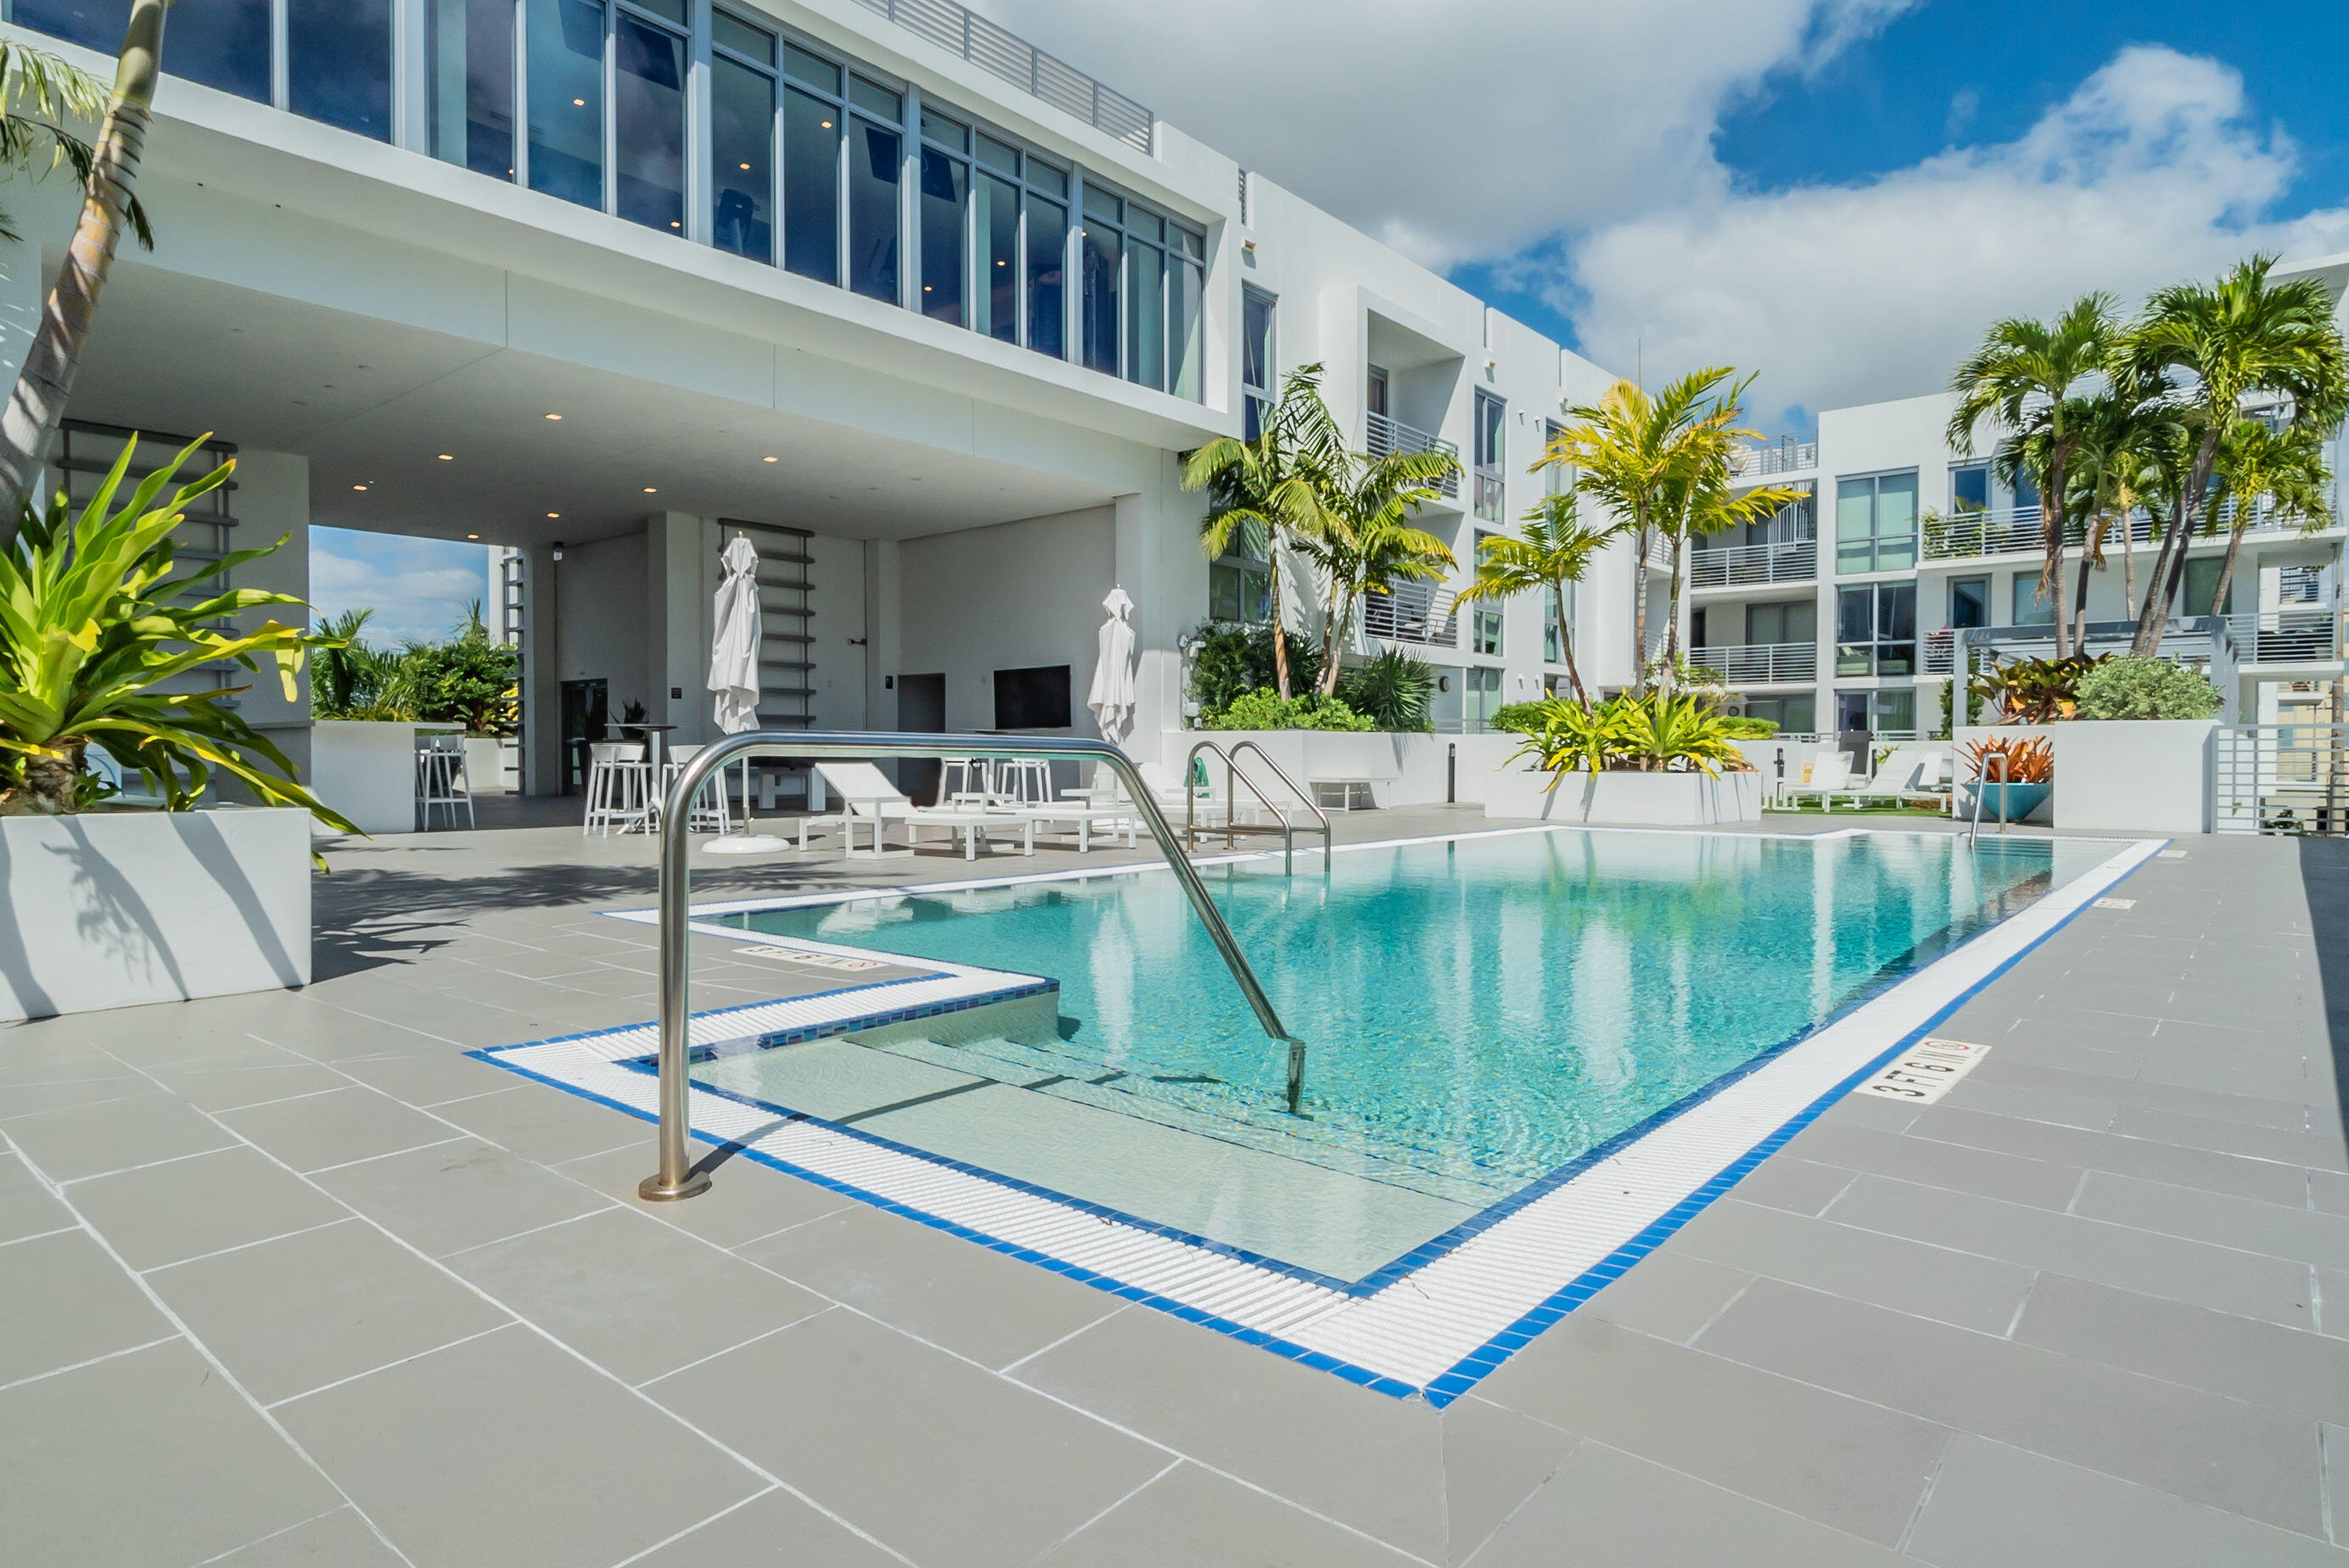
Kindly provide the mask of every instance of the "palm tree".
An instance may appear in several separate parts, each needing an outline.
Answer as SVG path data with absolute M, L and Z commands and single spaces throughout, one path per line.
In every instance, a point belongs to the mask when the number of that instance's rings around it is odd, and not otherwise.
M 1692 480 L 1675 497 L 1667 531 L 1673 538 L 1673 562 L 1669 598 L 1667 645 L 1663 665 L 1668 683 L 1679 666 L 1679 611 L 1682 587 L 1682 543 L 1768 519 L 1803 500 L 1806 492 L 1789 486 L 1759 486 L 1736 494 L 1728 459 L 1731 441 L 1754 434 L 1709 423 L 1700 430 L 1711 450 L 1704 453 Z M 1733 402 L 1726 417 L 1733 419 L 1740 413 Z
M 1291 692 L 1280 575 L 1283 546 L 1324 533 L 1328 526 L 1323 501 L 1332 474 L 1341 470 L 1347 454 L 1336 425 L 1318 391 L 1321 365 L 1299 366 L 1285 377 L 1279 397 L 1262 420 L 1259 436 L 1251 440 L 1225 437 L 1194 451 L 1183 466 L 1183 489 L 1207 491 L 1211 507 L 1201 521 L 1201 547 L 1211 561 L 1227 552 L 1236 536 L 1263 543 L 1268 563 L 1276 680 L 1279 696 L 1286 700 Z
M 2077 444 L 2075 387 L 2106 368 L 2116 335 L 2111 296 L 2096 292 L 2082 297 L 2052 324 L 2015 316 L 1997 322 L 1952 377 L 1951 388 L 1958 399 L 1947 429 L 1947 442 L 1953 451 L 1971 454 L 1977 425 L 1993 418 L 2019 446 L 2028 445 L 2030 463 L 2042 500 L 2044 561 L 2040 589 L 2052 604 L 2060 599 L 2067 500 L 2065 471 Z M 2066 618 L 2059 609 L 2055 623 L 2055 657 L 2067 655 Z
M 1333 694 L 1355 607 L 1365 593 L 1388 593 L 1396 581 L 1438 581 L 1456 564 L 1452 552 L 1443 542 L 1408 521 L 1420 507 L 1439 497 L 1442 480 L 1459 471 L 1458 460 L 1448 452 L 1432 451 L 1394 453 L 1378 459 L 1348 453 L 1334 472 L 1324 473 L 1320 513 L 1312 531 L 1299 533 L 1299 547 L 1327 573 L 1330 592 L 1319 689 L 1326 696 Z
M 2227 601 L 2241 541 L 2263 500 L 2279 513 L 2300 517 L 2304 533 L 2328 526 L 2333 521 L 2329 494 L 2332 480 L 2323 451 L 2323 438 L 2313 427 L 2296 422 L 2277 428 L 2245 419 L 2223 440 L 2216 469 L 2222 497 L 2234 504 L 2225 556 L 2213 591 L 2212 612 L 2217 614 Z
M 2158 511 L 2177 488 L 2167 481 L 2179 453 L 2188 447 L 2184 427 L 2166 403 L 2118 381 L 2110 389 L 2087 400 L 2075 427 L 2078 440 L 2067 469 L 2075 513 L 2085 518 L 2085 552 L 2076 578 L 2074 608 L 2075 640 L 2084 623 L 2091 555 L 2100 563 L 2103 540 L 2118 529 L 2124 573 L 2123 617 L 2135 617 L 2137 598 L 2134 571 L 2134 514 L 2139 511 Z
M 1566 411 L 1573 422 L 1555 434 L 1535 469 L 1561 465 L 1578 469 L 1575 490 L 1609 507 L 1630 525 L 1635 547 L 1633 658 L 1637 685 L 1644 690 L 1647 658 L 1648 559 L 1658 532 L 1677 523 L 1677 508 L 1691 489 L 1703 453 L 1716 435 L 1744 435 L 1732 429 L 1744 381 L 1723 397 L 1716 393 L 1734 372 L 1725 366 L 1697 369 L 1671 382 L 1653 397 L 1633 382 L 1618 379 L 1597 404 L 1574 406 Z
M 5 409 L 0 409 L 0 547 L 14 538 L 40 477 L 47 449 L 64 416 L 97 304 L 124 230 L 129 226 L 143 245 L 152 241 L 132 190 L 141 157 L 160 60 L 168 0 L 132 0 L 118 70 L 95 148 L 77 157 L 61 139 L 53 143 L 82 177 L 86 196 L 66 260 L 48 295 L 42 320 Z M 20 66 L 6 80 L 13 109 L 16 91 L 27 83 Z M 16 142 L 20 150 L 40 145 L 36 138 Z M 95 83 L 87 94 L 95 108 Z
M 2170 384 L 2170 406 L 2195 428 L 2196 446 L 2137 619 L 2131 651 L 2144 655 L 2157 653 L 2183 579 L 2188 539 L 2201 524 L 2212 500 L 2212 482 L 2222 444 L 2244 419 L 2244 402 L 2256 393 L 2290 399 L 2293 422 L 2324 433 L 2337 429 L 2349 402 L 2349 375 L 2329 293 L 2313 277 L 2270 284 L 2274 257 L 2255 254 L 2212 284 L 2181 284 L 2159 291 L 2148 301 L 2147 312 L 2116 347 L 2117 359 L 2144 382 Z
M 1560 632 L 1560 654 L 1578 702 L 1587 708 L 1591 705 L 1573 655 L 1568 587 L 1581 581 L 1600 552 L 1632 525 L 1620 521 L 1594 529 L 1579 521 L 1578 496 L 1571 491 L 1548 497 L 1525 516 L 1521 537 L 1494 536 L 1483 540 L 1477 574 L 1454 601 L 1495 600 L 1540 590 L 1550 592 Z

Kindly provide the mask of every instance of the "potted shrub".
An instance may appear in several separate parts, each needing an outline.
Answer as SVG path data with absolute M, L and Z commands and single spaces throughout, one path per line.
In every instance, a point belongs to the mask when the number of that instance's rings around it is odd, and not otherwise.
M 255 588 L 214 588 L 222 575 L 276 547 L 243 552 L 181 571 L 171 537 L 189 501 L 226 481 L 232 462 L 160 499 L 196 444 L 165 463 L 116 505 L 137 446 L 130 442 L 78 516 L 59 493 L 45 516 L 27 509 L 16 539 L 0 554 L 0 856 L 5 856 L 6 905 L 0 932 L 0 1016 L 19 1017 L 306 984 L 310 972 L 310 817 L 349 827 L 298 784 L 290 760 L 227 704 L 234 689 L 170 690 L 175 680 L 226 661 L 257 672 L 265 658 L 290 691 L 311 639 L 274 618 L 247 631 L 222 625 L 243 612 L 302 601 Z M 95 749 L 162 809 L 126 810 L 90 758 Z M 236 785 L 255 807 L 207 806 L 215 780 Z
M 1594 705 L 1553 698 L 1537 705 L 1534 722 L 1516 714 L 1526 741 L 1510 759 L 1531 758 L 1532 770 L 1502 772 L 1486 796 L 1487 817 L 1686 826 L 1760 820 L 1761 780 L 1735 745 L 1724 717 L 1698 694 L 1657 691 L 1644 697 L 1625 695 Z
M 1981 798 L 1982 815 L 2007 821 L 2022 821 L 2046 801 L 2054 788 L 2054 750 L 2045 737 L 1988 737 L 1962 748 L 1959 753 L 1961 766 Z

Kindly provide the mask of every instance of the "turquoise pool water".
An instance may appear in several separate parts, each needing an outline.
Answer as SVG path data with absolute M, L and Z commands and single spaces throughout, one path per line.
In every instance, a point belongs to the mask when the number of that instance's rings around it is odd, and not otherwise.
M 1049 976 L 1060 983 L 1057 1006 L 1014 1026 L 882 1039 L 906 1065 L 1026 1089 L 1456 1203 L 1478 1206 L 1517 1190 L 1803 1032 L 2104 860 L 2111 847 L 2076 841 L 1890 834 L 1824 839 L 1565 831 L 1485 835 L 1343 852 L 1282 876 L 1278 857 L 1209 870 L 1209 885 L 1291 1031 L 1309 1044 L 1303 1119 L 1283 1114 L 1284 1057 L 1257 1025 L 1169 873 L 1159 872 L 873 898 L 719 917 L 760 933 Z M 815 1113 L 775 1052 L 697 1069 L 706 1081 Z M 905 1100 L 936 1120 L 947 1091 L 909 1082 Z

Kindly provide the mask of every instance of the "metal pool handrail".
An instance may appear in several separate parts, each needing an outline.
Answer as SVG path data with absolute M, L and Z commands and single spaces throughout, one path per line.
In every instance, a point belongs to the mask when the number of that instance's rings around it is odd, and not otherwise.
M 639 1195 L 649 1202 L 696 1196 L 710 1185 L 709 1171 L 693 1170 L 688 1147 L 689 834 L 686 827 L 690 802 L 709 777 L 732 758 L 758 749 L 798 758 L 854 760 L 984 755 L 1034 759 L 1092 759 L 1109 768 L 1123 782 L 1134 810 L 1159 845 L 1205 928 L 1268 1037 L 1288 1046 L 1288 1102 L 1293 1113 L 1300 1102 L 1306 1045 L 1288 1033 L 1242 951 L 1131 759 L 1109 741 L 1071 738 L 1019 738 L 894 733 L 805 732 L 755 730 L 730 736 L 699 750 L 670 782 L 662 810 L 659 856 L 658 1171 L 640 1183 Z
M 1993 759 L 1998 763 L 2001 789 L 1999 814 L 1999 832 L 2003 837 L 2007 829 L 2007 788 L 2011 781 L 2008 758 L 2002 750 L 1983 758 L 1977 765 L 1977 789 L 1973 803 L 1971 825 L 1968 836 L 1970 845 L 1978 838 L 1982 799 L 1986 790 L 1989 762 Z
M 1186 850 L 1195 850 L 1198 833 L 1218 831 L 1212 826 L 1202 827 L 1196 820 L 1197 796 L 1186 783 L 1201 752 L 1213 752 L 1226 765 L 1226 819 L 1221 830 L 1229 848 L 1242 832 L 1278 832 L 1284 837 L 1284 873 L 1293 875 L 1294 826 L 1286 809 L 1273 804 L 1255 779 L 1238 767 L 1237 758 L 1242 751 L 1254 751 L 1317 820 L 1324 841 L 1325 870 L 1329 864 L 1333 831 L 1327 813 L 1286 773 L 1264 748 L 1253 740 L 1243 741 L 1227 749 L 1213 740 L 1202 740 L 1194 747 L 1183 767 L 1185 782 L 1185 820 L 1184 840 Z M 1262 808 L 1279 818 L 1279 827 L 1237 824 L 1235 783 L 1245 783 Z

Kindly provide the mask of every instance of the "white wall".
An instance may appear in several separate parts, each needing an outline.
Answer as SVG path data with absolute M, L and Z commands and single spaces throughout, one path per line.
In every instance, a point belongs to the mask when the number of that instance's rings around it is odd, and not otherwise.
M 901 598 L 900 674 L 944 673 L 947 677 L 947 726 L 955 732 L 993 728 L 996 719 L 991 676 L 993 670 L 1067 664 L 1071 669 L 1073 730 L 1085 735 L 1097 732 L 1084 702 L 1095 662 L 1102 602 L 1117 580 L 1113 508 L 1094 510 L 906 541 L 900 548 Z

